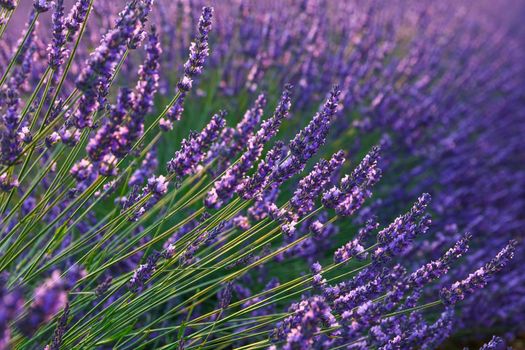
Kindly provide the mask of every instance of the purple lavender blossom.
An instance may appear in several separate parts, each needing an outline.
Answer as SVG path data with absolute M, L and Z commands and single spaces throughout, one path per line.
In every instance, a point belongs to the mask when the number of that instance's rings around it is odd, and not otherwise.
M 42 323 L 47 322 L 66 306 L 67 300 L 67 294 L 64 280 L 61 278 L 59 270 L 55 270 L 50 277 L 35 289 L 32 302 L 29 308 L 28 314 L 22 319 L 18 325 L 18 328 L 26 335 L 32 335 Z
M 160 257 L 160 253 L 155 252 L 148 257 L 145 263 L 138 266 L 138 268 L 134 271 L 133 275 L 130 279 L 128 285 L 129 289 L 135 292 L 140 291 L 144 288 L 144 284 L 151 278 L 156 269 L 158 261 Z
M 16 5 L 16 0 L 1 0 L 0 3 L 0 7 L 5 9 L 7 10 L 11 10 L 15 9 Z
M 495 336 L 493 336 L 491 340 L 487 343 L 482 346 L 479 350 L 504 350 L 505 348 L 505 343 L 503 339 L 499 337 Z
M 378 167 L 379 147 L 374 147 L 354 170 L 350 176 L 346 175 L 341 181 L 341 188 L 335 186 L 323 194 L 322 204 L 327 208 L 334 208 L 338 215 L 348 216 L 352 214 L 361 207 L 365 200 L 372 195 L 370 189 L 379 179 L 381 175 L 381 171 Z
M 190 46 L 190 54 L 188 59 L 184 65 L 184 75 L 178 83 L 177 87 L 179 95 L 175 104 L 168 110 L 167 114 L 168 120 L 163 123 L 169 129 L 173 128 L 171 122 L 180 120 L 184 109 L 183 106 L 186 95 L 193 85 L 193 79 L 202 74 L 205 61 L 209 54 L 208 34 L 211 29 L 213 11 L 213 7 L 203 7 L 201 16 L 198 25 L 198 35 Z
M 35 0 L 33 4 L 34 9 L 39 13 L 47 12 L 50 8 L 52 6 L 52 2 L 48 0 Z
M 65 21 L 65 25 L 68 31 L 67 36 L 69 40 L 73 40 L 73 37 L 80 28 L 81 24 L 85 21 L 87 14 L 89 8 L 90 2 L 89 0 L 77 0 L 71 9 Z
M 313 210 L 315 201 L 320 194 L 327 189 L 332 176 L 341 166 L 345 160 L 343 151 L 336 152 L 329 161 L 323 160 L 318 162 L 307 176 L 300 180 L 292 198 L 290 200 L 290 204 L 294 212 L 301 216 L 305 215 Z
M 225 125 L 225 112 L 221 111 L 213 116 L 211 120 L 205 128 L 200 133 L 192 132 L 188 139 L 184 139 L 181 144 L 181 149 L 175 153 L 174 157 L 168 162 L 167 167 L 169 173 L 173 173 L 177 176 L 182 178 L 184 176 L 194 174 L 197 170 L 197 166 L 203 161 L 207 151 L 211 145 L 217 138 Z
M 146 155 L 140 166 L 133 173 L 130 178 L 128 182 L 128 187 L 141 186 L 145 182 L 147 178 L 148 178 L 154 174 L 158 166 L 157 154 L 155 150 L 150 150 Z
M 248 170 L 252 168 L 254 164 L 261 155 L 264 145 L 277 133 L 278 129 L 281 124 L 283 119 L 286 118 L 291 107 L 290 96 L 291 85 L 286 85 L 278 104 L 272 117 L 264 121 L 257 133 L 250 138 L 247 143 L 247 148 L 241 157 L 239 161 L 229 168 L 223 176 L 214 183 L 214 187 L 209 191 L 205 200 L 206 207 L 220 207 L 225 201 L 233 196 L 242 178 Z
M 64 20 L 64 11 L 63 0 L 57 0 L 55 4 L 55 10 L 52 17 L 53 23 L 53 43 L 49 45 L 48 50 L 48 59 L 50 67 L 55 71 L 63 62 L 63 58 L 67 53 L 65 49 L 66 39 L 65 27 Z
M 517 242 L 512 240 L 508 245 L 503 248 L 492 260 L 471 274 L 466 278 L 460 281 L 455 282 L 449 287 L 442 288 L 440 292 L 440 297 L 444 304 L 449 305 L 453 305 L 460 301 L 464 300 L 466 296 L 473 293 L 481 288 L 485 287 L 491 277 L 498 272 L 513 258 L 515 249 Z
M 278 324 L 274 332 L 274 339 L 281 341 L 286 341 L 282 348 L 287 350 L 298 349 L 306 349 L 310 348 L 315 344 L 316 340 L 319 336 L 316 333 L 320 331 L 322 327 L 330 327 L 335 326 L 337 322 L 330 308 L 325 301 L 323 297 L 317 296 L 306 298 L 300 302 L 292 304 L 288 312 L 293 314 Z
M 290 156 L 278 166 L 277 170 L 272 173 L 272 182 L 281 183 L 292 177 L 299 172 L 303 170 L 306 163 L 319 149 L 326 141 L 330 125 L 334 118 L 339 101 L 340 90 L 335 85 L 330 92 L 329 96 L 319 112 L 315 115 L 307 126 L 299 132 L 289 144 Z
M 108 32 L 104 36 L 95 52 L 90 55 L 76 81 L 76 87 L 83 92 L 78 109 L 74 115 L 74 123 L 80 129 L 92 126 L 92 118 L 91 114 L 99 107 L 99 97 L 103 96 L 109 87 L 110 81 L 119 60 L 123 55 L 126 49 L 128 43 L 136 34 L 142 30 L 141 23 L 149 12 L 152 4 L 152 0 L 142 0 L 137 2 L 130 2 L 120 14 L 115 27 Z

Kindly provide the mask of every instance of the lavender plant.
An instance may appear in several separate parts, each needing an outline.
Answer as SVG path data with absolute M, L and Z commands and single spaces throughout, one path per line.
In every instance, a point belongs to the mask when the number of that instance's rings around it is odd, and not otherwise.
M 501 0 L 503 20 L 491 18 L 491 4 L 350 0 L 337 4 L 322 0 L 271 2 L 134 0 L 110 2 L 96 0 L 56 1 L 0 1 L 0 349 L 140 348 L 235 349 L 436 349 L 450 338 L 466 342 L 478 334 L 482 350 L 499 348 L 507 337 L 510 342 L 523 331 L 524 294 L 522 228 L 525 205 L 522 132 L 524 127 L 523 32 L 509 2 Z

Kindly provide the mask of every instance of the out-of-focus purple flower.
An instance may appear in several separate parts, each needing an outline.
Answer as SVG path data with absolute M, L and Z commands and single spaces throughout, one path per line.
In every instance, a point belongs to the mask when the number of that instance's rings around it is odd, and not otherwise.
M 46 12 L 49 10 L 52 5 L 52 1 L 46 0 L 34 0 L 33 6 L 36 11 L 40 13 Z
M 65 283 L 61 276 L 59 271 L 55 270 L 50 277 L 35 289 L 33 297 L 33 301 L 30 306 L 27 315 L 22 319 L 18 325 L 18 328 L 25 334 L 29 336 L 35 332 L 41 324 L 50 320 L 61 310 L 66 306 L 67 300 L 67 293 Z
M 142 185 L 146 180 L 148 178 L 154 174 L 157 169 L 158 165 L 157 155 L 155 150 L 150 150 L 146 155 L 140 166 L 134 171 L 130 178 L 128 182 L 128 187 L 138 186 Z
M 5 9 L 7 10 L 11 10 L 15 9 L 16 5 L 16 0 L 1 0 L 0 3 L 0 7 Z
M 229 306 L 231 300 L 232 294 L 232 284 L 231 282 L 227 282 L 224 286 L 219 292 L 217 298 L 218 296 L 219 303 L 218 301 L 218 306 L 219 308 L 224 310 L 225 309 Z

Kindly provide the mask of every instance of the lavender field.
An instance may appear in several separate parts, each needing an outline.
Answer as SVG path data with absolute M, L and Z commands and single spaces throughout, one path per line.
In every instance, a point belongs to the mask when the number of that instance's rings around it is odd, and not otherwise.
M 338 0 L 115 0 L 0 0 L 0 350 L 9 349 L 354 349 L 525 349 L 525 2 L 517 0 Z

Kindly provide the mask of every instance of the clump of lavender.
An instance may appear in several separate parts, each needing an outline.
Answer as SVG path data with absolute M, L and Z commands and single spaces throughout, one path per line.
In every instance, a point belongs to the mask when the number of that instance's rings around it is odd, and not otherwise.
M 33 0 L 27 4 L 0 0 L 0 270 L 0 348 L 7 348 L 125 348 L 158 348 L 435 349 L 460 329 L 493 332 L 505 329 L 507 338 L 523 332 L 523 287 L 521 231 L 525 204 L 522 140 L 524 102 L 522 29 L 514 20 L 522 5 L 499 5 L 502 24 L 476 3 L 465 11 L 449 0 L 439 6 L 430 1 L 412 3 L 408 11 L 400 11 L 399 2 L 343 2 L 335 6 L 327 2 L 285 0 L 281 7 L 261 2 L 227 2 L 214 9 L 184 1 L 132 0 L 123 5 L 106 1 L 76 0 L 66 15 L 64 1 Z M 214 115 L 200 131 L 189 132 L 212 110 L 228 109 Z M 16 41 L 16 23 L 26 11 L 27 24 Z M 267 102 L 277 104 L 272 116 L 263 118 Z M 172 133 L 166 133 L 184 113 L 189 115 Z M 291 86 L 285 82 L 294 82 L 294 110 L 291 114 Z M 484 348 L 502 347 L 497 337 Z M 480 267 L 483 255 L 496 257 Z M 279 99 L 274 87 L 285 86 Z M 369 150 L 361 161 L 355 156 Z

